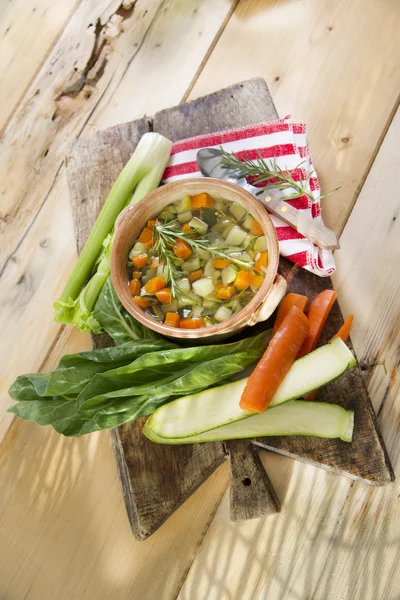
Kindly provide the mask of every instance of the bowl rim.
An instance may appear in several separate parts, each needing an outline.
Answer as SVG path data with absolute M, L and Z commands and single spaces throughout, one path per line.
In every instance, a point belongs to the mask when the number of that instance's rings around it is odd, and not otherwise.
M 137 203 L 124 209 L 116 221 L 115 232 L 111 256 L 111 278 L 116 292 L 119 299 L 128 313 L 146 327 L 163 335 L 181 339 L 189 339 L 202 338 L 236 332 L 246 326 L 251 318 L 263 302 L 266 296 L 272 288 L 278 270 L 279 258 L 279 249 L 276 231 L 267 211 L 250 193 L 236 184 L 223 180 L 211 178 L 198 177 L 182 179 L 163 185 L 147 195 Z M 182 195 L 205 192 L 214 197 L 219 194 L 222 198 L 225 191 L 237 198 L 237 203 L 245 206 L 250 213 L 258 220 L 268 240 L 268 267 L 263 283 L 250 302 L 238 312 L 225 321 L 211 326 L 192 330 L 180 329 L 167 326 L 153 319 L 132 301 L 132 296 L 129 290 L 129 279 L 126 268 L 127 256 L 121 261 L 121 253 L 125 253 L 124 247 L 129 231 L 136 216 L 142 213 L 149 213 L 141 222 L 138 231 L 143 228 L 148 219 L 152 218 L 161 212 L 162 208 L 151 212 L 151 206 L 163 201 L 163 207 L 176 200 L 170 200 L 171 195 L 175 194 L 182 189 Z

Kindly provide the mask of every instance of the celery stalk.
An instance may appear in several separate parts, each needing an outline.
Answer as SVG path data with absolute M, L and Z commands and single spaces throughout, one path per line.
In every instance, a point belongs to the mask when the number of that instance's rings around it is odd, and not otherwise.
M 121 211 L 126 205 L 135 203 L 158 186 L 169 158 L 172 144 L 168 139 L 156 133 L 151 132 L 143 135 L 134 153 L 120 174 L 113 186 L 65 287 L 59 299 L 54 304 L 54 320 L 62 323 L 73 324 L 83 331 L 91 330 L 97 332 L 99 327 L 92 314 L 95 303 L 110 272 L 109 260 L 112 244 L 112 235 L 108 240 L 107 237 L 114 228 L 115 221 Z M 97 268 L 89 283 L 85 285 L 91 273 L 97 261 Z

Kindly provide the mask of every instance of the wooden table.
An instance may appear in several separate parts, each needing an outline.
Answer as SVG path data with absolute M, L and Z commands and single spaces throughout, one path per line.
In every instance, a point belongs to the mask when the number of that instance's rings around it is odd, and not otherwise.
M 281 116 L 289 113 L 308 122 L 313 159 L 325 190 L 341 185 L 341 191 L 323 201 L 325 222 L 341 236 L 341 250 L 336 253 L 337 271 L 334 280 L 343 314 L 356 313 L 352 338 L 360 360 L 393 466 L 400 476 L 399 412 L 400 222 L 399 213 L 400 113 L 397 109 L 400 84 L 399 3 L 394 0 L 309 0 L 302 2 L 283 0 L 44 0 L 1 2 L 0 44 L 1 212 L 0 228 L 1 384 L 0 413 L 0 600 L 162 599 L 197 600 L 307 600 L 394 600 L 399 598 L 400 520 L 400 483 L 372 488 L 283 457 L 266 453 L 261 456 L 284 507 L 281 514 L 266 519 L 232 524 L 229 519 L 226 464 L 222 467 L 146 542 L 135 541 L 129 527 L 108 432 L 67 440 L 49 429 L 13 419 L 5 412 L 10 402 L 6 391 L 18 373 L 52 369 L 62 354 L 90 348 L 90 338 L 53 323 L 51 305 L 61 291 L 77 255 L 63 161 L 64 150 L 73 139 L 213 91 L 252 76 L 265 77 Z

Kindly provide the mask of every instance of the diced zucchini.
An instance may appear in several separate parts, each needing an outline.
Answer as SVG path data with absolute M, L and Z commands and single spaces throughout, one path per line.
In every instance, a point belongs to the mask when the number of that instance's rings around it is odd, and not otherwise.
M 267 250 L 268 246 L 266 236 L 259 236 L 261 237 L 257 237 L 254 243 L 254 251 L 257 252 L 263 252 Z
M 216 270 L 213 265 L 213 260 L 211 257 L 206 264 L 203 271 L 205 277 L 208 277 L 213 278 Z
M 220 232 L 215 231 L 213 230 L 208 234 L 208 238 L 211 246 L 216 247 L 225 245 L 225 242 Z
M 184 198 L 177 203 L 177 210 L 178 214 L 183 213 L 192 209 L 192 204 L 191 197 L 187 194 Z
M 206 327 L 211 327 L 215 324 L 210 317 L 206 316 L 205 318 L 204 316 L 204 322 Z
M 136 242 L 135 244 L 129 253 L 129 259 L 131 260 L 137 256 L 141 254 L 146 254 L 148 253 L 148 249 L 147 247 L 144 243 L 140 242 Z
M 225 239 L 226 239 L 226 243 L 229 245 L 238 246 L 242 243 L 246 236 L 246 232 L 238 226 L 236 224 L 229 232 Z
M 176 257 L 173 258 L 173 263 L 177 266 L 179 267 L 180 266 L 184 263 L 184 259 Z
M 221 273 L 222 281 L 225 285 L 227 285 L 231 283 L 236 279 L 237 273 L 235 269 L 230 265 L 229 265 L 223 269 Z
M 218 300 L 215 295 L 216 294 L 210 294 L 203 299 L 203 305 L 205 309 L 214 309 L 217 305 L 219 301 Z
M 230 318 L 232 314 L 232 310 L 231 310 L 225 306 L 220 306 L 216 311 L 214 316 L 216 321 L 221 322 L 222 322 Z
M 179 297 L 178 304 L 181 307 L 190 306 L 197 305 L 195 304 L 201 305 L 202 302 L 200 297 L 195 294 L 190 292 L 186 292 L 185 294 Z
M 191 312 L 191 318 L 198 318 L 202 316 L 204 311 L 204 310 L 202 306 L 194 306 Z
M 243 227 L 248 231 L 252 230 L 251 229 L 252 224 L 254 220 L 253 216 L 251 214 L 247 214 L 247 215 L 242 224 Z
M 194 229 L 201 235 L 203 235 L 207 233 L 208 229 L 208 224 L 203 221 L 197 217 L 193 217 L 189 222 L 189 226 Z
M 188 278 L 183 278 L 179 280 L 177 280 L 177 286 L 185 292 L 190 292 L 191 288 L 191 286 L 190 282 Z
M 170 303 L 162 303 L 161 307 L 164 313 L 171 312 L 177 312 L 178 308 L 178 302 L 176 299 L 172 299 Z
M 248 233 L 247 233 L 241 245 L 244 249 L 247 249 L 250 245 L 253 239 L 253 236 Z
M 149 424 L 156 434 L 163 437 L 171 437 L 175 438 L 186 437 L 210 430 L 249 417 L 252 413 L 240 409 L 239 402 L 248 379 L 242 379 L 222 386 L 178 399 L 162 406 L 153 413 Z M 355 358 L 342 339 L 338 338 L 332 342 L 315 350 L 309 354 L 295 361 L 276 392 L 270 405 L 272 407 L 303 396 L 314 389 L 321 387 L 338 377 L 355 364 Z M 265 413 L 267 419 L 270 412 L 269 407 Z
M 226 201 L 222 199 L 218 198 L 216 199 L 214 199 L 214 208 L 223 212 L 226 212 L 227 206 Z
M 230 206 L 229 211 L 235 219 L 236 221 L 240 221 L 246 217 L 247 213 L 247 212 L 245 208 L 238 204 L 235 203 Z
M 213 293 L 214 289 L 214 285 L 213 280 L 209 277 L 205 277 L 193 282 L 192 286 L 195 293 L 203 298 L 209 295 L 209 294 Z
M 182 224 L 188 223 L 192 218 L 192 212 L 191 210 L 187 210 L 187 211 L 182 212 L 177 215 L 177 220 Z
M 142 432 L 153 442 L 163 444 L 182 444 L 206 442 L 233 439 L 293 435 L 312 436 L 324 438 L 339 438 L 345 442 L 352 442 L 354 422 L 354 412 L 337 405 L 320 402 L 292 401 L 253 416 L 185 438 L 168 438 L 159 436 L 152 428 L 152 416 L 146 423 Z M 217 402 L 221 399 L 221 388 L 214 388 L 218 395 Z
M 187 273 L 191 273 L 191 272 L 199 269 L 200 267 L 200 259 L 197 257 L 193 257 L 183 263 L 181 267 L 184 272 Z
M 215 270 L 214 274 L 212 278 L 214 283 L 214 285 L 216 285 L 221 276 L 221 271 L 219 270 Z
M 155 269 L 148 269 L 143 277 L 141 281 L 144 283 L 146 283 L 152 278 L 156 276 L 157 272 L 157 270 Z
M 201 249 L 197 249 L 197 254 L 201 260 L 203 260 L 207 261 L 210 259 L 211 255 L 211 253 L 207 250 Z
M 169 271 L 167 266 L 165 265 L 160 264 L 157 269 L 157 271 L 156 275 L 165 279 L 166 282 L 170 281 L 169 280 Z
M 234 222 L 230 219 L 226 218 L 220 220 L 216 223 L 212 229 L 214 231 L 221 234 L 224 237 L 226 237 L 227 233 L 230 230 L 228 229 L 234 226 Z

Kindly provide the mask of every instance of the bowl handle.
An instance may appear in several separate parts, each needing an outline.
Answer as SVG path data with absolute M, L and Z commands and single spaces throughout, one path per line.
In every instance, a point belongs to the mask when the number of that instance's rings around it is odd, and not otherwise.
M 287 290 L 287 282 L 281 275 L 277 274 L 273 286 L 258 308 L 253 314 L 247 323 L 247 324 L 251 326 L 268 319 L 277 307 Z

